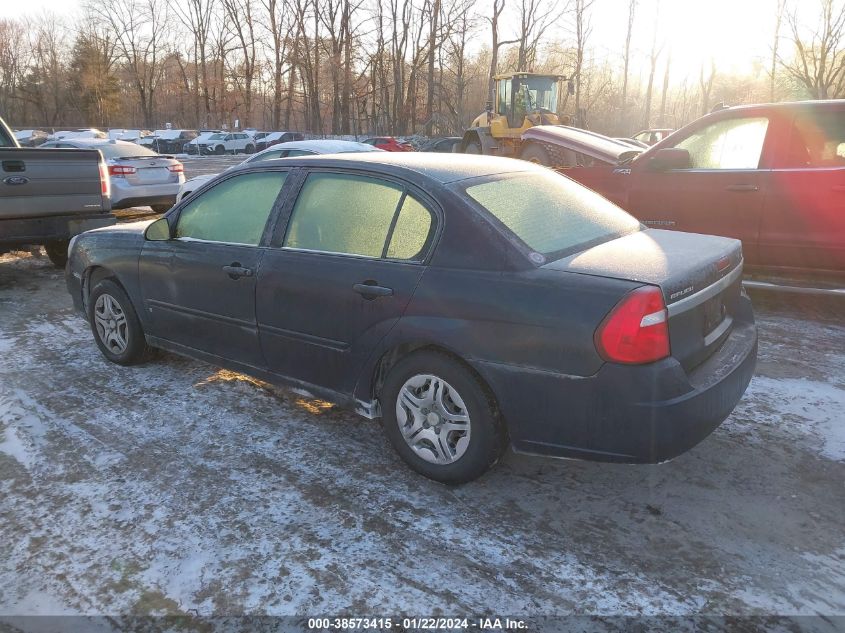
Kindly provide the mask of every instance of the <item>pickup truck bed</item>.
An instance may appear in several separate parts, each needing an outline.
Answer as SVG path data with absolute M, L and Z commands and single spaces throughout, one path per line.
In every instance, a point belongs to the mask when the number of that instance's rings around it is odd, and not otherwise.
M 14 139 L 0 119 L 0 253 L 25 245 L 44 245 L 50 258 L 56 265 L 64 266 L 67 255 L 67 245 L 70 238 L 86 230 L 114 224 L 115 218 L 111 211 L 108 176 L 101 165 L 102 157 L 97 150 L 57 149 L 24 149 L 14 146 Z

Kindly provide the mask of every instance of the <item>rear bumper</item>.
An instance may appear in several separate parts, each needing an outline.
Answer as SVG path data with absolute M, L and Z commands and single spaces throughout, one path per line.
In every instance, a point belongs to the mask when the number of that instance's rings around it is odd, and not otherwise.
M 757 353 L 757 333 L 749 301 L 743 298 L 745 318 L 735 320 L 732 332 L 717 352 L 689 373 L 673 358 L 642 366 L 626 366 L 607 363 L 593 376 L 582 378 L 482 362 L 476 366 L 493 388 L 508 425 L 514 448 L 518 452 L 626 463 L 659 463 L 680 455 L 706 438 L 732 411 L 743 395 L 754 373 Z
M 113 179 L 112 194 L 112 209 L 123 209 L 135 206 L 162 205 L 175 205 L 177 195 L 182 182 L 168 183 L 145 185 L 122 186 L 114 184 L 117 179 Z
M 88 230 L 116 224 L 115 216 L 110 213 L 97 213 L 95 214 L 81 214 L 0 220 L 0 246 L 4 247 L 28 245 L 40 245 L 50 241 L 64 240 Z

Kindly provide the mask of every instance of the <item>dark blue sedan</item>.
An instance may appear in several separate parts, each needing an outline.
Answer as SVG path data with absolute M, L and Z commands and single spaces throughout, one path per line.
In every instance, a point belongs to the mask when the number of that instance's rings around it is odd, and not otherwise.
M 510 159 L 457 155 L 379 153 L 282 159 L 230 171 L 212 180 L 158 220 L 85 232 L 71 242 L 66 282 L 77 307 L 87 315 L 97 345 L 108 360 L 129 366 L 147 359 L 150 348 L 163 348 L 280 384 L 297 387 L 381 421 L 394 447 L 412 469 L 449 484 L 472 480 L 493 465 L 508 445 L 521 452 L 619 462 L 659 462 L 675 457 L 701 441 L 730 414 L 747 387 L 755 367 L 757 338 L 751 304 L 741 289 L 742 253 L 738 240 L 649 229 L 597 194 L 543 167 Z

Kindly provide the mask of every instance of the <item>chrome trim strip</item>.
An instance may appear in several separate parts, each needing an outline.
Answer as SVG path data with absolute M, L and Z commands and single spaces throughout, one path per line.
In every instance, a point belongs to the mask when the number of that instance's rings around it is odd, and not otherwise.
M 706 347 L 708 347 L 722 336 L 732 324 L 733 320 L 731 316 L 726 316 L 720 325 L 707 335 L 704 338 L 704 343 Z
M 845 296 L 845 288 L 820 288 L 797 286 L 793 286 L 786 284 L 781 284 L 758 281 L 744 280 L 743 285 L 747 288 L 757 290 L 764 290 L 781 292 L 799 294 L 832 296 Z
M 726 276 L 696 293 L 680 300 L 667 306 L 667 310 L 670 317 L 687 311 L 696 307 L 705 301 L 718 294 L 741 277 L 743 269 L 743 261 L 739 261 L 741 262 Z

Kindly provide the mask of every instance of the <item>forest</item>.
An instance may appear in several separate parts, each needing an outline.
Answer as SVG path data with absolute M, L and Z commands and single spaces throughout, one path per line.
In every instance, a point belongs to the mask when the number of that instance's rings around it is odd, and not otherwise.
M 441 135 L 458 134 L 486 107 L 493 74 L 511 71 L 559 72 L 572 86 L 560 92 L 558 107 L 576 125 L 615 135 L 628 135 L 648 126 L 676 128 L 721 104 L 845 97 L 845 9 L 841 0 L 769 0 L 767 43 L 744 72 L 724 71 L 704 50 L 695 67 L 674 64 L 669 33 L 678 26 L 661 22 L 667 5 L 657 0 L 186 0 L 84 0 L 72 19 L 47 12 L 0 20 L 0 113 L 12 126 L 51 129 L 82 126 L 142 128 L 226 128 L 295 129 L 315 135 L 410 134 Z M 620 36 L 608 47 L 599 35 L 612 19 Z

